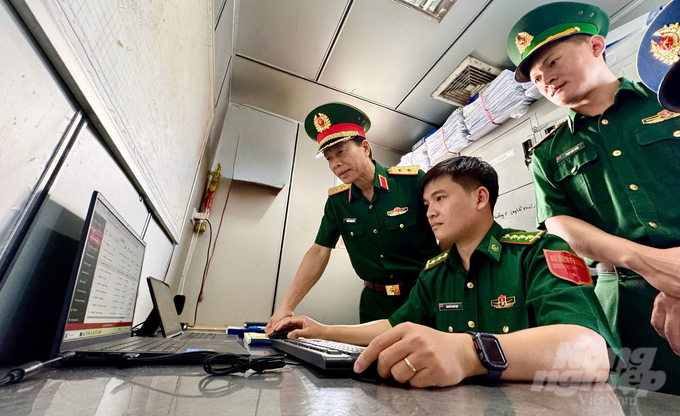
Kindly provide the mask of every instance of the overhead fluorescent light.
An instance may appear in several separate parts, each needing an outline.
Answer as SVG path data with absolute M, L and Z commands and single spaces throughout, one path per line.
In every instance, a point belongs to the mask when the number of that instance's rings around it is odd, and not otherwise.
M 417 12 L 426 17 L 439 23 L 453 6 L 456 0 L 392 0 L 395 2 L 412 10 Z

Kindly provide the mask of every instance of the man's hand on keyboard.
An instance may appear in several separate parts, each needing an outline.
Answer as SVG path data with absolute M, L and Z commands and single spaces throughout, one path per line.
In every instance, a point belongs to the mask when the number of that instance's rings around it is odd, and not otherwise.
M 265 334 L 271 334 L 275 329 L 280 322 L 287 317 L 291 317 L 295 315 L 292 310 L 286 310 L 285 308 L 281 307 L 275 311 L 275 312 L 270 318 L 265 328 Z
M 278 323 L 274 328 L 275 332 L 287 328 L 297 328 L 288 334 L 288 339 L 293 339 L 302 337 L 310 339 L 324 339 L 325 334 L 329 326 L 321 324 L 306 316 L 299 316 L 295 317 L 291 317 L 285 318 Z
M 374 360 L 378 359 L 378 374 L 385 378 L 391 375 L 400 383 L 409 382 L 413 387 L 449 386 L 458 384 L 467 377 L 484 374 L 486 371 L 482 366 L 476 354 L 471 336 L 467 334 L 446 333 L 421 325 L 410 323 L 402 323 L 375 338 L 355 362 L 354 371 L 361 374 Z

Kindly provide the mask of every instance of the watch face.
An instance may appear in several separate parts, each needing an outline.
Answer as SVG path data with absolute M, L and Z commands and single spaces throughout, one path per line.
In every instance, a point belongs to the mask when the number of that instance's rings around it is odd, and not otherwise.
M 491 364 L 504 364 L 506 361 L 505 357 L 503 354 L 497 339 L 493 338 L 481 337 L 482 347 L 484 351 L 486 356 Z

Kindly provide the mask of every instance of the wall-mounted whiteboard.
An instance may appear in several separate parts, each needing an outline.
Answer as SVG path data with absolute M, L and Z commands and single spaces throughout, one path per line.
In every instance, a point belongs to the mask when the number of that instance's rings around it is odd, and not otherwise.
M 11 0 L 70 87 L 123 167 L 144 196 L 165 230 L 177 241 L 213 115 L 213 29 L 212 0 Z

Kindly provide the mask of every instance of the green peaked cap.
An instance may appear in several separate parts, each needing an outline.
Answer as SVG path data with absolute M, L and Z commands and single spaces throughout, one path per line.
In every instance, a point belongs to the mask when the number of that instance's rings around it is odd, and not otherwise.
M 509 33 L 506 46 L 509 57 L 516 66 L 515 79 L 520 82 L 529 82 L 527 59 L 530 55 L 535 55 L 537 51 L 561 39 L 578 34 L 601 35 L 606 37 L 609 27 L 609 16 L 600 8 L 590 4 L 571 2 L 558 2 L 547 4 L 534 9 L 526 14 L 517 22 Z
M 367 115 L 356 107 L 343 103 L 334 102 L 322 105 L 313 110 L 307 115 L 304 125 L 306 133 L 315 141 L 318 143 L 318 151 L 317 156 L 321 154 L 324 150 L 334 145 L 350 139 L 354 137 L 361 137 L 366 138 L 365 133 L 370 129 L 371 123 Z

